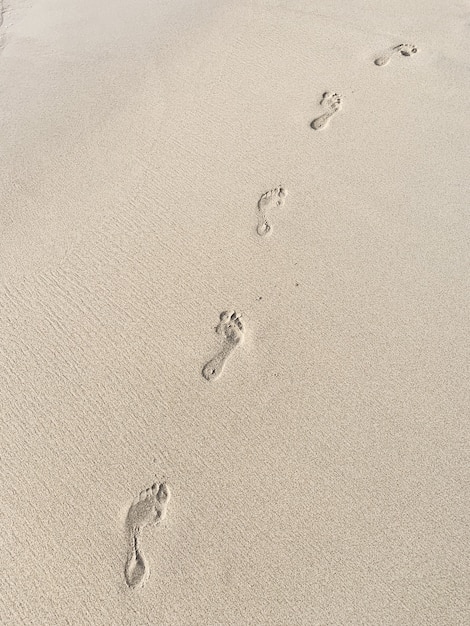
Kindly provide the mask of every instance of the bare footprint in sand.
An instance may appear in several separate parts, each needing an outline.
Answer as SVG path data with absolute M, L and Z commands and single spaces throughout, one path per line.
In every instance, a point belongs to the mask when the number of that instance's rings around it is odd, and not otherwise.
M 383 66 L 389 63 L 391 59 L 394 54 L 399 53 L 404 56 L 410 56 L 418 52 L 418 48 L 411 44 L 401 44 L 387 50 L 380 56 L 373 61 L 378 66 Z
M 227 360 L 237 346 L 243 342 L 244 334 L 244 328 L 240 317 L 236 313 L 222 312 L 220 315 L 220 322 L 216 328 L 216 332 L 223 337 L 223 344 L 221 350 L 203 367 L 202 374 L 206 380 L 211 381 L 217 379 L 221 374 L 225 366 Z
M 272 229 L 267 216 L 271 209 L 282 206 L 284 203 L 287 195 L 287 191 L 281 184 L 280 186 L 264 193 L 261 197 L 258 203 L 258 219 L 257 232 L 259 236 L 265 236 L 271 233 Z
M 311 127 L 316 130 L 320 130 L 326 127 L 334 114 L 341 110 L 343 101 L 343 97 L 339 94 L 334 92 L 325 92 L 319 104 L 327 109 L 325 113 L 311 122 Z
M 143 531 L 145 527 L 158 525 L 165 517 L 168 503 L 170 499 L 170 491 L 168 485 L 155 483 L 152 487 L 141 492 L 139 496 L 135 499 L 129 509 L 126 520 L 126 525 L 129 537 L 130 549 L 125 568 L 125 578 L 128 586 L 132 589 L 143 587 L 150 575 L 150 569 L 140 544 Z

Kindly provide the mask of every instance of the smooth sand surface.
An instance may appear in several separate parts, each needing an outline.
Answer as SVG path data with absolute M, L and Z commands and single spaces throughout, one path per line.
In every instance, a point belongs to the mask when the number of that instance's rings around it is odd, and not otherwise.
M 3 0 L 3 22 L 0 28 L 0 190 L 0 348 L 1 534 L 0 623 L 12 626 L 101 625 L 236 626 L 249 625 L 463 625 L 469 623 L 469 354 L 470 254 L 469 197 L 470 6 L 464 0 L 170 0 Z M 397 50 L 386 65 L 373 62 L 401 43 L 419 50 L 407 57 Z M 331 112 L 317 130 L 311 123 Z M 216 367 L 202 370 L 216 356 Z

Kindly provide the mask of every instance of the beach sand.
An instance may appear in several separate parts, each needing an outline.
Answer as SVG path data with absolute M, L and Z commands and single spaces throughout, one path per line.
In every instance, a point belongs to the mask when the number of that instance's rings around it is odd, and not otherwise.
M 460 625 L 469 624 L 469 342 L 470 266 L 469 184 L 470 6 L 465 1 L 281 0 L 100 0 L 3 0 L 3 22 L 0 28 L 1 141 L 0 182 L 0 430 L 2 469 L 0 623 L 11 625 L 195 625 L 199 626 Z M 388 64 L 374 62 L 402 43 L 418 49 L 395 50 Z

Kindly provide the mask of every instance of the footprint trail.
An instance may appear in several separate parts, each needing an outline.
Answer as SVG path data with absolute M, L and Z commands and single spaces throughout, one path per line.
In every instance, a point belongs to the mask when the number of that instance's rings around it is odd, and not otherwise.
M 265 236 L 271 233 L 272 229 L 271 225 L 268 220 L 268 213 L 270 213 L 273 208 L 282 206 L 284 203 L 288 192 L 281 184 L 280 186 L 264 193 L 258 202 L 258 219 L 257 232 L 259 236 Z
M 378 66 L 383 66 L 389 63 L 391 59 L 394 54 L 399 53 L 404 56 L 410 56 L 418 52 L 418 48 L 411 44 L 401 44 L 387 50 L 380 56 L 373 61 Z
M 129 509 L 126 520 L 126 524 L 129 535 L 130 549 L 125 568 L 125 577 L 127 585 L 132 589 L 143 587 L 149 578 L 150 568 L 141 546 L 142 531 L 148 526 L 156 526 L 165 518 L 170 495 L 169 487 L 164 483 L 159 485 L 155 483 L 152 487 L 141 492 L 139 496 L 135 499 Z
M 326 127 L 334 114 L 341 110 L 343 101 L 343 98 L 340 94 L 332 92 L 324 92 L 320 105 L 327 109 L 325 113 L 312 121 L 311 127 L 316 130 L 320 130 Z
M 223 337 L 223 342 L 222 347 L 218 353 L 203 367 L 202 374 L 205 379 L 209 381 L 217 379 L 221 374 L 229 357 L 238 345 L 242 344 L 244 337 L 244 328 L 240 316 L 235 312 L 231 313 L 223 311 L 220 315 L 220 322 L 216 328 L 216 332 Z

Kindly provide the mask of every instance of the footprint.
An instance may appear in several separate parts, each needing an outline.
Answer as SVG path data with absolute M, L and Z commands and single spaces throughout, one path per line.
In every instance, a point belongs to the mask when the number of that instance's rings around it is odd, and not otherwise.
M 324 106 L 327 110 L 324 114 L 317 118 L 312 121 L 311 127 L 316 130 L 321 130 L 327 126 L 332 116 L 337 112 L 341 110 L 342 106 L 343 98 L 340 94 L 331 92 L 324 92 L 320 105 Z
M 265 236 L 271 233 L 272 228 L 267 218 L 267 214 L 274 207 L 283 205 L 288 192 L 281 184 L 280 186 L 265 193 L 261 197 L 258 203 L 258 219 L 257 232 L 259 236 Z
M 228 358 L 232 353 L 236 347 L 242 343 L 244 336 L 244 328 L 240 316 L 235 312 L 231 313 L 223 311 L 220 315 L 220 322 L 216 328 L 216 332 L 222 336 L 224 340 L 221 350 L 205 365 L 202 371 L 202 375 L 206 380 L 211 381 L 217 379 L 221 374 Z
M 128 586 L 132 589 L 143 587 L 149 578 L 150 570 L 149 565 L 141 547 L 142 532 L 145 527 L 157 525 L 165 518 L 168 503 L 171 495 L 168 485 L 164 483 L 159 485 L 155 483 L 152 487 L 141 492 L 139 496 L 135 499 L 129 509 L 126 520 L 126 524 L 129 535 L 130 544 L 130 550 L 125 568 L 125 578 Z
M 377 66 L 381 66 L 385 65 L 389 63 L 393 55 L 399 52 L 404 56 L 410 56 L 418 52 L 418 48 L 411 44 L 401 44 L 387 50 L 380 56 L 373 61 Z

